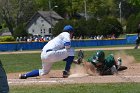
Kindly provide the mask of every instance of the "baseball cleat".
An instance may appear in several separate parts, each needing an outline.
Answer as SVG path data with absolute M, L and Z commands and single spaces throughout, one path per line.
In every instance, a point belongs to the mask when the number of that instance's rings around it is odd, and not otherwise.
M 68 78 L 69 74 L 70 75 L 68 71 L 63 71 L 63 78 Z
M 26 75 L 24 74 L 20 74 L 19 77 L 19 79 L 27 79 Z

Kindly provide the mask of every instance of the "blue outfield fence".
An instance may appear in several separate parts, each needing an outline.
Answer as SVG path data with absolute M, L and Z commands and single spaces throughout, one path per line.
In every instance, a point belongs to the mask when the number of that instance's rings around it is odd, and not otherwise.
M 15 42 L 11 43 L 0 43 L 0 51 L 12 51 L 27 50 L 33 50 L 42 49 L 47 42 Z M 72 40 L 72 47 L 85 47 L 98 46 L 113 45 L 123 45 L 128 44 L 127 41 L 127 39 L 116 39 L 112 40 Z
M 75 47 L 86 47 L 95 46 L 99 46 L 112 45 L 125 45 L 126 43 L 126 39 L 116 39 L 112 40 L 73 40 L 72 42 L 72 46 Z
M 126 34 L 127 43 L 130 44 L 134 44 L 138 36 L 136 35 L 138 34 L 128 34 L 127 36 Z
M 47 42 L 16 42 L 14 43 L 0 43 L 0 51 L 12 51 L 25 50 L 31 50 L 42 49 L 43 47 Z

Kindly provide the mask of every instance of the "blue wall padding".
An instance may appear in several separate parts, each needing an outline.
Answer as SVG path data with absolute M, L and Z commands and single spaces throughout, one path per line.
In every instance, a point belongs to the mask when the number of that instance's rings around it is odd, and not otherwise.
M 133 34 L 129 35 L 126 35 L 127 43 L 130 44 L 134 44 L 136 40 L 137 36 L 137 34 Z
M 131 43 L 134 43 L 134 41 L 131 41 L 131 40 L 129 36 L 128 39 L 130 39 L 130 40 L 125 39 L 121 39 L 107 40 L 72 40 L 71 45 L 73 47 L 85 47 L 98 46 L 113 45 L 123 45 Z M 31 50 L 42 49 L 47 42 L 14 42 L 16 43 L 12 42 L 14 43 L 0 43 L 0 51 L 11 51 L 26 50 Z

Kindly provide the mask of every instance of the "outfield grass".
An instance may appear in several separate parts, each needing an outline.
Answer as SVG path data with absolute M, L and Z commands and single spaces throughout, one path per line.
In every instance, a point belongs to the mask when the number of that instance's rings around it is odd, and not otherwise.
M 11 92 L 9 93 L 140 93 L 140 88 L 139 90 L 140 84 L 140 83 L 117 83 L 115 84 L 67 84 L 51 85 L 34 85 L 26 86 L 28 85 L 24 86 L 26 85 L 20 86 L 10 86 Z
M 32 54 L 0 54 L 0 58 L 2 62 L 7 73 L 20 72 L 29 71 L 35 69 L 41 68 L 41 66 L 40 53 L 34 53 Z M 134 56 L 135 60 L 138 62 L 140 62 L 140 51 L 139 49 L 135 50 L 136 49 L 132 49 L 128 50 L 123 50 L 125 53 L 129 55 Z M 52 69 L 64 69 L 65 62 L 59 62 L 54 64 Z M 94 53 L 96 52 L 94 51 L 84 51 L 85 55 L 85 59 L 86 59 Z M 120 51 L 115 50 L 113 51 L 106 50 L 105 53 L 107 55 L 111 53 L 113 53 L 113 54 Z M 77 56 L 77 53 L 76 54 Z

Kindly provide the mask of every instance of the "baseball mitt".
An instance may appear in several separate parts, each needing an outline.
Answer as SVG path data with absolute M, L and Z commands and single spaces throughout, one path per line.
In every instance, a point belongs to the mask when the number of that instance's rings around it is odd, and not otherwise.
M 78 59 L 74 61 L 74 63 L 79 64 L 81 64 L 84 57 L 84 53 L 81 49 L 78 53 Z

